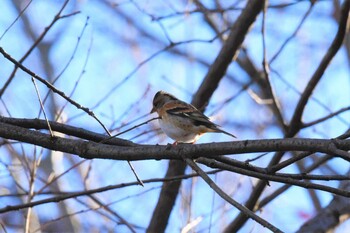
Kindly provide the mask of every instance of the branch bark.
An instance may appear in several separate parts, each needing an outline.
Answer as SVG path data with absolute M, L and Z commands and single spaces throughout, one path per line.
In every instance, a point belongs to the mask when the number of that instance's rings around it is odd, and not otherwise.
M 334 228 L 340 223 L 344 221 L 350 217 L 350 203 L 349 198 L 340 196 L 334 196 L 333 200 L 332 200 L 328 206 L 324 208 L 313 218 L 308 221 L 297 231 L 298 233 L 317 232 L 328 232 Z M 339 188 L 345 190 L 350 191 L 350 181 L 342 181 Z M 348 171 L 348 176 L 350 173 Z
M 86 159 L 101 159 L 124 160 L 134 161 L 138 160 L 161 159 L 175 159 L 180 160 L 182 155 L 192 158 L 204 157 L 209 158 L 213 158 L 224 155 L 231 154 L 284 151 L 307 151 L 328 153 L 338 156 L 335 152 L 339 152 L 341 157 L 348 160 L 350 159 L 350 154 L 346 152 L 350 149 L 350 139 L 345 140 L 335 139 L 306 139 L 296 138 L 276 139 L 254 140 L 248 140 L 227 142 L 196 144 L 180 144 L 175 147 L 168 145 L 153 145 L 123 146 L 110 145 L 89 141 L 77 139 L 71 139 L 59 137 L 52 137 L 48 134 L 0 122 L 0 137 L 1 137 L 40 146 L 49 149 L 77 155 Z
M 307 103 L 313 91 L 320 80 L 325 70 L 328 66 L 335 55 L 339 50 L 341 46 L 345 36 L 347 28 L 347 24 L 349 15 L 350 4 L 350 0 L 346 0 L 342 6 L 341 15 L 339 23 L 338 31 L 330 47 L 323 58 L 319 66 L 311 78 L 309 83 L 300 98 L 287 131 L 285 135 L 285 138 L 293 137 L 302 127 L 302 122 L 301 118 Z M 266 182 L 259 182 L 254 189 L 252 193 L 246 203 L 247 208 L 253 209 L 258 199 L 266 186 Z M 233 222 L 231 222 L 225 230 L 225 232 L 237 232 L 245 223 L 249 219 L 244 214 L 240 213 Z M 272 159 L 269 165 L 270 166 L 276 165 L 281 159 L 284 153 L 277 153 Z
M 220 81 L 224 76 L 228 67 L 236 57 L 239 49 L 249 29 L 254 22 L 257 16 L 263 8 L 265 1 L 257 0 L 252 0 L 247 3 L 246 8 L 245 8 L 231 29 L 229 37 L 225 42 L 216 59 L 208 72 L 192 101 L 192 104 L 203 111 L 204 111 L 206 105 L 214 92 L 217 88 Z M 161 195 L 157 204 L 157 208 L 154 209 L 154 212 L 148 229 L 157 229 L 157 225 L 166 226 L 168 219 L 161 218 L 162 222 L 158 221 L 157 216 L 164 214 L 169 217 L 173 207 L 161 200 L 166 200 L 166 198 L 161 196 L 166 194 L 168 188 L 172 189 L 172 193 L 177 187 L 177 193 L 180 186 L 174 183 L 176 187 L 168 186 L 162 186 Z M 187 165 L 185 164 L 180 165 L 175 162 L 173 166 L 169 165 L 167 174 L 174 172 L 177 174 L 183 174 Z M 169 200 L 171 203 L 175 203 L 177 195 L 173 195 L 174 200 Z M 162 206 L 167 206 L 167 209 Z M 176 169 L 176 171 L 171 171 Z

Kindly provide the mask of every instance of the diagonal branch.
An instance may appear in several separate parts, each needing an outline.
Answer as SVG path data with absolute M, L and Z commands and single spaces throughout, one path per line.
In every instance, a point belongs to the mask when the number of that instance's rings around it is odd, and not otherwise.
M 61 15 L 63 11 L 67 5 L 69 1 L 70 0 L 66 0 L 62 5 L 61 9 L 58 12 L 55 16 L 51 23 L 47 26 L 40 36 L 35 40 L 33 44 L 25 54 L 18 62 L 18 63 L 22 64 L 24 61 L 32 52 L 38 45 L 41 41 L 42 42 L 47 33 L 49 32 L 58 20 L 65 18 L 72 15 L 80 13 L 81 12 L 75 12 L 71 14 L 67 15 Z M 12 81 L 15 76 L 18 66 L 15 66 L 15 67 L 7 81 L 6 81 L 4 85 L 0 90 L 0 98 L 4 93 L 7 88 Z M 30 2 L 26 7 L 25 9 L 29 6 Z M 22 12 L 19 14 L 21 15 L 24 13 Z
M 346 0 L 342 7 L 338 30 L 336 35 L 331 45 L 324 56 L 320 64 L 315 72 L 312 76 L 298 102 L 293 116 L 290 125 L 288 135 L 291 136 L 295 135 L 302 126 L 302 120 L 301 122 L 302 115 L 309 99 L 313 91 L 322 77 L 326 69 L 329 65 L 331 61 L 336 54 L 339 50 L 344 40 L 346 34 L 350 8 L 350 0 Z
M 318 68 L 315 72 L 310 81 L 304 92 L 300 98 L 291 121 L 288 127 L 288 131 L 285 135 L 286 138 L 292 137 L 301 129 L 302 125 L 301 118 L 306 105 L 314 89 L 318 83 L 322 76 L 325 70 L 328 66 L 330 62 L 340 48 L 346 32 L 346 27 L 349 15 L 350 5 L 350 0 L 346 0 L 343 5 L 339 24 L 338 31 L 329 49 L 323 58 Z M 266 186 L 266 182 L 260 181 L 255 187 L 252 193 L 248 199 L 246 203 L 246 207 L 253 209 L 258 199 Z M 229 225 L 225 230 L 225 232 L 235 232 L 243 226 L 248 219 L 245 215 L 240 213 L 234 221 L 229 224 Z M 280 160 L 283 154 L 278 151 L 272 159 L 269 166 L 276 165 Z
M 110 185 L 98 188 L 86 190 L 71 192 L 61 192 L 56 195 L 58 196 L 51 197 L 44 199 L 39 200 L 17 205 L 7 205 L 6 207 L 0 208 L 0 214 L 12 211 L 17 211 L 23 209 L 32 207 L 48 203 L 59 202 L 72 198 L 94 194 L 122 188 L 126 187 L 135 186 L 139 185 L 139 182 L 130 182 L 128 183 L 123 183 L 114 185 Z M 193 173 L 193 174 L 184 175 L 178 176 L 173 176 L 166 178 L 155 178 L 144 180 L 143 181 L 144 184 L 151 183 L 160 182 L 167 183 L 171 183 L 180 179 L 186 179 L 193 178 L 199 175 Z M 210 174 L 215 174 L 221 170 L 214 170 L 206 173 Z M 45 194 L 56 194 L 51 192 Z M 8 195 L 1 195 L 2 197 L 6 197 Z M 21 193 L 16 195 L 21 196 Z M 24 195 L 28 195 L 25 192 Z M 40 193 L 34 193 L 37 195 Z
M 269 229 L 273 232 L 283 232 L 265 220 L 256 215 L 253 211 L 250 210 L 246 207 L 240 204 L 233 199 L 217 186 L 203 170 L 201 170 L 199 166 L 192 160 L 183 156 L 183 158 L 190 167 L 197 172 L 208 185 L 221 197 L 226 201 L 238 209 L 243 213 L 263 226 Z
M 206 105 L 209 101 L 212 95 L 217 88 L 220 81 L 224 76 L 228 67 L 236 57 L 239 49 L 244 39 L 257 16 L 262 10 L 264 5 L 264 1 L 258 0 L 250 0 L 235 23 L 232 27 L 229 35 L 214 62 L 210 67 L 208 72 L 199 88 L 193 98 L 192 104 L 203 111 L 204 111 Z M 160 195 L 157 206 L 154 210 L 148 229 L 149 233 L 153 229 L 157 229 L 157 231 L 164 231 L 169 218 L 158 218 L 158 216 L 170 216 L 173 206 L 167 203 L 174 203 L 181 183 L 175 183 L 167 186 L 163 186 Z M 169 164 L 167 174 L 183 174 L 186 167 L 186 163 L 177 164 L 174 161 L 173 165 Z M 174 191 L 176 195 L 172 195 L 172 199 L 168 200 L 165 195 L 168 195 L 168 190 L 173 193 Z M 163 228 L 156 228 L 159 226 L 163 226 Z
M 59 95 L 73 105 L 79 109 L 83 110 L 86 113 L 94 118 L 103 128 L 108 134 L 109 132 L 108 130 L 104 125 L 95 115 L 90 109 L 81 105 L 67 96 L 64 92 L 58 89 L 53 85 L 49 82 L 36 74 L 25 66 L 20 63 L 9 54 L 5 52 L 5 51 L 1 46 L 0 48 L 0 52 L 5 58 L 11 62 L 17 67 L 18 67 L 26 73 L 28 74 L 45 85 L 51 90 L 55 93 Z
M 262 11 L 265 1 L 257 0 L 252 0 L 247 3 L 245 8 L 232 27 L 229 35 L 218 55 L 213 63 L 210 67 L 208 72 L 205 77 L 194 98 L 192 102 L 193 105 L 200 109 L 204 106 L 203 100 L 208 101 L 213 93 L 217 88 L 220 81 L 224 76 L 228 67 L 236 58 L 238 54 L 240 47 L 248 32 L 251 27 L 255 21 L 258 14 Z
M 218 168 L 224 170 L 231 171 L 236 173 L 253 177 L 258 178 L 262 180 L 265 180 L 288 184 L 301 187 L 308 189 L 320 190 L 334 194 L 346 197 L 350 197 L 350 192 L 336 188 L 330 187 L 325 185 L 317 184 L 306 181 L 302 181 L 292 178 L 297 176 L 291 174 L 290 177 L 284 175 L 288 174 L 275 174 L 275 175 L 260 173 L 261 172 L 251 171 L 233 166 L 231 166 L 205 158 L 199 158 L 197 161 L 208 166 L 212 168 Z M 342 179 L 349 180 L 350 178 L 346 176 L 342 176 Z
M 302 225 L 300 229 L 297 231 L 298 233 L 315 232 L 330 232 L 340 223 L 348 219 L 350 215 L 350 211 L 349 198 L 344 197 L 340 196 L 334 196 L 333 200 L 332 200 L 328 206 L 324 208 L 314 217 Z M 350 190 L 350 181 L 342 181 L 339 188 L 348 191 Z M 350 175 L 350 172 L 347 173 Z

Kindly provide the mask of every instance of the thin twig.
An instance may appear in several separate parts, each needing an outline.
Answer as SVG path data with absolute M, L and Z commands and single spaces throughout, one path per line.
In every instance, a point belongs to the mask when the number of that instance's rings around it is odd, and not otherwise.
M 123 183 L 116 185 L 111 185 L 100 188 L 93 189 L 80 191 L 76 192 L 71 192 L 54 197 L 40 200 L 13 206 L 9 205 L 3 208 L 0 208 L 0 213 L 5 213 L 11 211 L 19 210 L 36 206 L 48 203 L 56 202 L 60 202 L 67 199 L 79 197 L 107 191 L 115 189 L 133 186 L 139 185 L 139 182 L 131 182 L 127 183 Z M 167 182 L 171 182 L 184 179 L 187 179 L 198 176 L 198 174 L 191 174 L 185 175 L 174 176 L 166 178 L 154 178 L 146 180 L 143 180 L 143 183 Z M 209 174 L 214 174 L 222 171 L 217 169 L 216 169 L 206 173 Z
M 330 113 L 329 115 L 325 116 L 313 121 L 307 123 L 303 123 L 302 126 L 302 128 L 306 128 L 320 123 L 329 119 L 333 118 L 333 117 L 338 115 L 342 113 L 350 110 L 350 106 L 348 107 L 342 108 L 335 112 Z
M 256 207 L 256 210 L 258 210 L 262 208 L 262 207 L 266 205 L 273 200 L 278 196 L 291 187 L 293 186 L 289 184 L 286 184 L 276 190 L 271 194 L 261 200 Z M 332 156 L 328 155 L 325 156 L 318 160 L 310 166 L 306 168 L 304 172 L 310 172 L 322 165 L 324 163 L 328 161 L 333 158 Z
M 263 13 L 261 30 L 262 34 L 263 57 L 263 69 L 265 77 L 266 83 L 266 89 L 268 93 L 268 96 L 272 99 L 273 105 L 272 109 L 273 108 L 279 123 L 280 123 L 284 132 L 288 129 L 284 121 L 284 117 L 283 117 L 280 105 L 277 98 L 276 99 L 275 94 L 271 84 L 270 75 L 270 69 L 269 64 L 267 58 L 266 36 L 266 24 L 267 4 L 268 6 L 267 1 L 264 1 L 264 8 L 262 12 Z
M 99 102 L 98 102 L 92 107 L 93 109 L 97 107 L 107 98 L 113 93 L 127 81 L 142 67 L 149 62 L 159 55 L 177 46 L 184 45 L 182 44 L 197 43 L 211 43 L 217 39 L 220 35 L 226 33 L 229 29 L 222 31 L 221 34 L 217 35 L 210 39 L 206 40 L 196 39 L 184 41 L 174 42 L 167 45 L 162 49 L 154 53 L 144 60 L 139 63 L 131 72 L 118 83 L 110 89 L 110 91 L 105 94 L 100 100 Z
M 307 18 L 310 14 L 316 1 L 310 1 L 310 6 L 306 13 L 303 16 L 300 22 L 290 37 L 288 37 L 277 51 L 271 58 L 269 63 L 272 64 L 273 62 L 279 55 L 285 47 L 289 42 L 291 40 L 294 38 Z
M 79 109 L 83 110 L 85 112 L 89 115 L 93 117 L 104 129 L 107 132 L 109 132 L 107 128 L 104 125 L 95 115 L 90 109 L 81 105 L 67 96 L 66 96 L 64 92 L 58 89 L 49 82 L 46 80 L 42 78 L 17 61 L 17 60 L 13 58 L 7 53 L 5 51 L 1 46 L 0 48 L 0 52 L 3 56 L 14 64 L 14 65 L 19 67 L 20 69 L 45 85 L 50 89 Z
M 62 75 L 69 66 L 73 60 L 77 51 L 78 47 L 86 29 L 88 25 L 89 17 L 87 17 L 85 23 L 81 32 L 79 36 L 78 37 L 77 42 L 71 56 L 69 60 L 65 66 L 53 81 L 52 84 L 54 84 Z M 90 45 L 89 45 L 87 53 L 83 66 L 83 68 L 78 78 L 75 82 L 75 84 L 70 94 L 69 93 L 69 98 L 73 98 L 72 97 L 75 91 L 80 80 L 85 72 L 85 70 L 88 60 L 89 59 L 92 45 L 92 36 L 91 38 Z M 67 106 L 68 102 L 65 102 L 65 103 L 61 108 L 57 114 L 56 116 L 56 120 L 59 119 L 62 113 L 66 106 Z M 48 92 L 45 98 L 47 98 L 50 92 Z
M 18 62 L 18 63 L 22 64 L 24 61 L 31 53 L 43 39 L 45 36 L 56 22 L 60 19 L 64 17 L 61 16 L 61 14 L 67 5 L 69 1 L 70 0 L 66 0 L 62 5 L 61 9 L 59 11 L 55 16 L 51 23 L 47 26 L 40 36 L 37 38 L 33 44 L 25 54 Z M 15 76 L 18 66 L 16 66 L 12 72 L 10 76 L 3 86 L 0 91 L 0 97 L 2 96 L 9 85 Z M 68 15 L 70 16 L 74 15 L 79 13 L 80 12 L 75 12 L 71 14 Z
M 44 106 L 41 99 L 39 91 L 34 78 L 32 77 L 31 79 L 35 88 L 36 92 L 41 108 L 44 115 L 44 117 L 48 126 L 48 127 L 51 137 L 54 137 L 54 135 L 50 125 L 49 121 L 47 117 L 46 112 L 44 108 Z
M 286 167 L 312 154 L 314 152 L 310 152 L 306 151 L 308 152 L 304 152 L 292 157 L 277 164 L 269 167 L 268 170 L 269 173 L 273 173 Z M 348 133 L 350 132 L 345 132 L 345 133 L 335 138 L 338 139 L 344 139 L 348 137 Z M 335 144 L 329 146 L 330 149 L 334 148 L 338 149 L 336 143 Z M 339 152 L 342 154 L 343 156 L 343 152 Z M 332 151 L 330 152 L 334 152 L 336 151 Z M 345 157 L 347 157 L 346 155 Z
M 6 58 L 21 69 L 22 70 L 30 75 L 44 84 L 50 89 L 65 99 L 73 105 L 87 113 L 89 115 L 93 117 L 103 128 L 107 133 L 110 137 L 111 135 L 109 131 L 105 126 L 96 116 L 90 109 L 81 105 L 70 98 L 70 97 L 66 96 L 64 92 L 58 89 L 49 82 L 37 75 L 26 67 L 13 58 L 8 54 L 6 53 L 2 47 L 0 47 L 0 53 Z M 141 179 L 139 178 L 130 162 L 128 160 L 128 163 L 130 167 L 136 178 L 143 187 L 143 185 Z
M 133 228 L 130 223 L 119 214 L 115 211 L 111 209 L 108 205 L 106 205 L 95 196 L 93 195 L 89 195 L 90 198 L 104 209 L 108 212 L 117 217 L 120 221 L 120 223 L 125 225 L 132 233 L 136 233 L 136 232 Z
M 18 20 L 24 13 L 28 7 L 29 7 L 33 0 L 30 0 L 20 12 L 14 21 L 8 26 L 0 37 L 0 41 L 2 40 L 5 35 Z M 1 97 L 1 93 L 0 95 Z
M 233 199 L 228 195 L 214 183 L 206 173 L 201 169 L 199 167 L 192 159 L 186 158 L 185 156 L 181 156 L 191 168 L 196 171 L 211 188 L 221 197 L 229 203 L 258 223 L 274 232 L 278 232 L 282 233 L 282 231 L 257 215 L 246 207 L 240 204 Z
M 157 118 L 153 118 L 144 122 L 134 126 L 128 129 L 118 133 L 114 135 L 100 141 L 99 143 L 104 143 L 120 135 L 130 131 L 141 126 L 146 124 L 150 122 L 161 118 L 159 117 L 155 117 Z
M 201 157 L 197 161 L 209 167 L 213 168 L 217 168 L 241 174 L 246 175 L 260 179 L 264 181 L 271 181 L 288 184 L 305 188 L 310 189 L 320 190 L 334 194 L 346 197 L 350 197 L 350 191 L 342 190 L 324 185 L 311 183 L 307 180 L 308 181 L 302 181 L 288 177 L 287 175 L 282 176 L 263 173 L 258 172 L 254 171 L 251 171 L 237 167 L 231 166 L 218 162 L 216 162 L 211 159 Z M 342 179 L 349 180 L 349 177 L 343 176 L 342 175 Z M 316 177 L 320 178 L 319 176 L 315 175 L 309 175 Z M 302 175 L 296 175 L 301 179 Z

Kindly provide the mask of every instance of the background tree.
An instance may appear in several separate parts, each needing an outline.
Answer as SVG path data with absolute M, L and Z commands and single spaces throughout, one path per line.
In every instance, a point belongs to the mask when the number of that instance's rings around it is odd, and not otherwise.
M 349 152 L 350 93 L 349 76 L 350 53 L 349 18 L 350 0 L 308 1 L 199 1 L 71 1 L 15 0 L 0 2 L 0 9 L 6 9 L 0 17 L 1 110 L 0 125 L 1 146 L 0 226 L 2 231 L 55 232 L 113 231 L 118 232 L 231 232 L 294 231 L 305 232 L 326 231 L 349 232 L 350 193 Z M 206 134 L 194 145 L 166 146 L 173 142 L 163 134 L 149 113 L 154 95 L 159 90 L 165 90 L 198 107 L 226 130 L 238 136 L 236 142 L 224 134 Z

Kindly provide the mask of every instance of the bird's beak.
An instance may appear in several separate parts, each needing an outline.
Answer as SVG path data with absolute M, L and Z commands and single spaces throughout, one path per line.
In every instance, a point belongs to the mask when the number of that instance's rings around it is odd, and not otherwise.
M 156 112 L 156 111 L 155 107 L 153 107 L 150 113 L 151 114 L 155 112 Z

